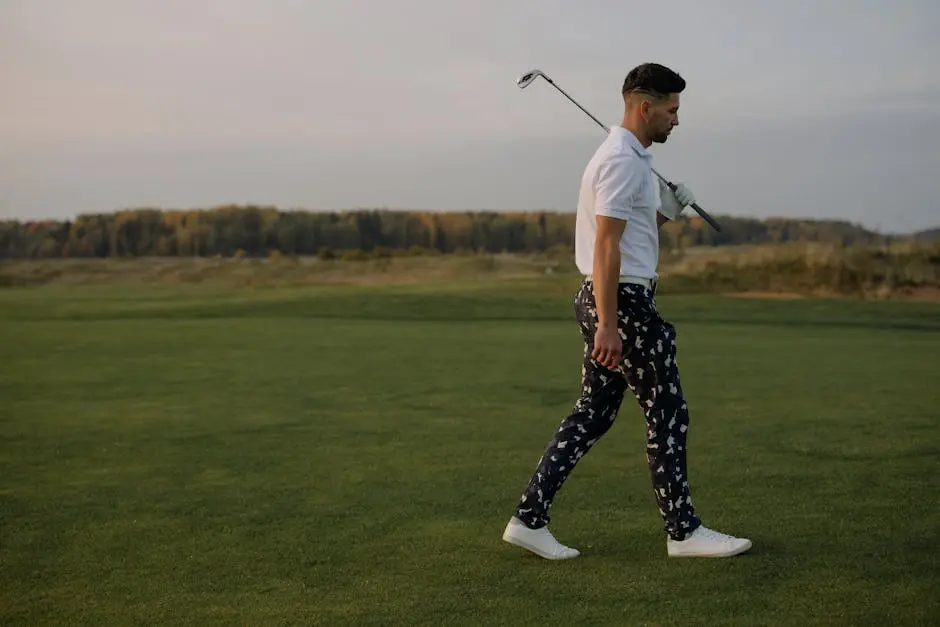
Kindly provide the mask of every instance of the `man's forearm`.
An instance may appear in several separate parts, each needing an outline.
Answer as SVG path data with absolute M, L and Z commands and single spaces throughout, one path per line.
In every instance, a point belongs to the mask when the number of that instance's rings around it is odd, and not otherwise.
M 619 242 L 602 239 L 595 246 L 594 266 L 593 271 L 595 297 L 598 319 L 598 325 L 602 327 L 617 328 L 617 293 L 620 271 L 620 257 Z
M 661 213 L 657 212 L 657 227 L 660 228 L 666 223 L 670 221 L 671 220 Z

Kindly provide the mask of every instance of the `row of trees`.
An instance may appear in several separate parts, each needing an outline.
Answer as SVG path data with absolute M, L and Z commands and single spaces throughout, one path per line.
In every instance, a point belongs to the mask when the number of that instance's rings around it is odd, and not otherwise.
M 79 216 L 73 221 L 0 222 L 0 258 L 116 257 L 127 256 L 230 256 L 239 251 L 250 256 L 267 255 L 277 251 L 283 254 L 312 255 L 327 249 L 334 251 L 423 248 L 441 251 L 536 252 L 559 246 L 571 247 L 574 239 L 575 217 L 573 213 L 533 212 L 438 212 L 363 210 L 332 212 L 283 211 L 270 207 L 248 206 L 227 206 L 206 210 L 181 211 L 146 208 Z M 881 243 L 884 237 L 847 222 L 717 217 L 724 229 L 718 234 L 696 215 L 665 225 L 661 235 L 664 249 L 762 242 L 815 241 L 848 245 Z

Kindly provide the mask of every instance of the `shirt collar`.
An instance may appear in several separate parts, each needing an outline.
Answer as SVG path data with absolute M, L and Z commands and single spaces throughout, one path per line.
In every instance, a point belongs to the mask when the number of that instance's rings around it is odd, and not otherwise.
M 611 136 L 617 137 L 624 141 L 634 148 L 639 155 L 644 158 L 650 159 L 652 155 L 640 142 L 634 134 L 629 130 L 619 125 L 611 126 L 610 132 Z

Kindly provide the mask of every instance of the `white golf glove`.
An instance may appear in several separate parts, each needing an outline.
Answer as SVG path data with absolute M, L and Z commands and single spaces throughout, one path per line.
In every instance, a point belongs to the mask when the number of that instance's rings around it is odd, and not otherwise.
M 677 219 L 681 214 L 685 207 L 697 201 L 696 200 L 690 189 L 681 183 L 676 183 L 676 190 L 674 191 L 667 186 L 665 182 L 659 180 L 661 203 L 660 213 L 671 220 Z

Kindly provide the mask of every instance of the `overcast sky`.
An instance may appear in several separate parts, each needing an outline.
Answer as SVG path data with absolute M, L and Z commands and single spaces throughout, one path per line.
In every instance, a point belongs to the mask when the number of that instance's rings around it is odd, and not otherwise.
M 428 209 L 574 209 L 582 168 L 605 133 L 543 80 L 519 91 L 514 80 L 529 68 L 540 68 L 605 124 L 618 124 L 623 114 L 619 88 L 627 71 L 640 62 L 655 61 L 670 65 L 687 79 L 678 128 L 666 145 L 653 146 L 654 168 L 686 184 L 710 213 L 762 217 L 772 215 L 844 219 L 891 233 L 940 226 L 940 3 L 935 0 L 795 0 L 789 3 L 740 0 L 676 0 L 666 3 L 613 0 L 535 0 L 459 2 L 415 0 L 0 0 L 0 218 L 65 217 L 129 207 L 190 208 L 248 202 L 306 209 L 377 207 Z

